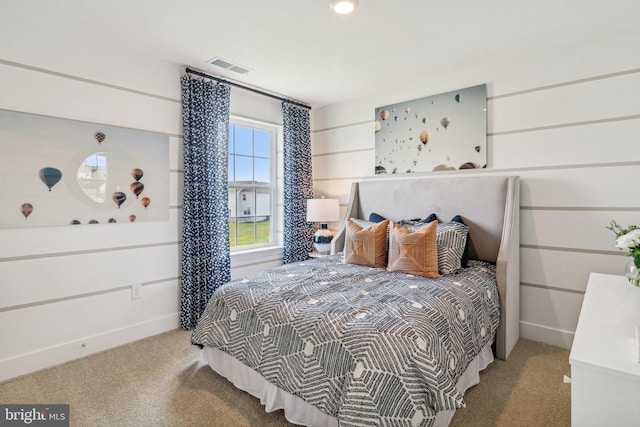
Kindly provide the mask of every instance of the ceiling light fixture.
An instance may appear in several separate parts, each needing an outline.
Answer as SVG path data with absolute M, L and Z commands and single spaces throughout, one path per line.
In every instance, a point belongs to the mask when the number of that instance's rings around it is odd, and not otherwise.
M 356 0 L 330 0 L 329 4 L 332 10 L 339 14 L 348 14 L 354 11 L 360 1 Z

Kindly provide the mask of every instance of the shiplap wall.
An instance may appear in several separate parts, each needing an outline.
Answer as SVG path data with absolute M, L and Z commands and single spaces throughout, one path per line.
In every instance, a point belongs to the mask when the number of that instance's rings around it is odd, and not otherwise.
M 551 51 L 514 53 L 514 57 L 507 61 L 486 60 L 428 80 L 419 76 L 400 82 L 388 82 L 380 93 L 314 110 L 313 132 L 314 172 L 316 194 L 339 198 L 344 211 L 352 180 L 373 175 L 375 151 L 374 107 L 486 83 L 488 88 L 488 170 L 440 172 L 450 174 L 472 173 L 517 175 L 521 177 L 521 331 L 523 337 L 565 347 L 571 346 L 589 272 L 621 274 L 628 259 L 613 247 L 615 235 L 604 228 L 612 218 L 623 224 L 640 224 L 640 199 L 635 193 L 640 177 L 640 102 L 636 99 L 640 89 L 640 34 L 626 34 Z
M 181 130 L 180 81 L 184 66 L 122 52 L 110 51 L 101 46 L 84 46 L 81 40 L 69 40 L 65 45 L 49 46 L 34 36 L 15 29 L 20 38 L 0 39 L 0 109 L 15 111 L 157 132 L 170 136 L 170 185 L 169 189 L 170 217 L 168 221 L 121 224 L 0 229 L 0 381 L 15 376 L 178 327 L 182 186 L 183 171 Z M 282 117 L 280 103 L 232 88 L 231 113 L 235 116 L 264 121 L 281 127 Z M 250 255 L 239 253 L 232 254 L 232 278 L 282 263 L 282 248 L 271 248 Z M 143 284 L 142 299 L 131 300 L 131 284 Z M 281 197 L 277 204 L 282 211 Z

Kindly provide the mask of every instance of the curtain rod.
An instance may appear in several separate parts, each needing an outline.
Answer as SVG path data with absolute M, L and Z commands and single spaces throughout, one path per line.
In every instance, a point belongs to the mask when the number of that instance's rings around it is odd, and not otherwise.
M 186 70 L 187 73 L 210 79 L 215 80 L 219 82 L 223 82 L 236 87 L 246 90 L 281 101 L 293 104 L 307 109 L 311 109 L 311 106 L 304 104 L 303 103 L 285 98 L 243 85 L 201 72 L 187 67 Z

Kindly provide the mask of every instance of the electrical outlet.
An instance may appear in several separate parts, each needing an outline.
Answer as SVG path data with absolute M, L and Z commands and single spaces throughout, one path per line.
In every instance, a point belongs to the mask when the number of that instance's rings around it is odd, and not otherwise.
M 142 284 L 137 283 L 139 284 L 133 284 L 131 288 L 131 299 L 133 300 L 142 298 Z

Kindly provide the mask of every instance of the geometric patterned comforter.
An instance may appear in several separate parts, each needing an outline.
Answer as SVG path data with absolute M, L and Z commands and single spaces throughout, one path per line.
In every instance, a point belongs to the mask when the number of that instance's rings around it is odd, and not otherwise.
M 464 407 L 463 398 L 455 388 L 458 378 L 485 344 L 493 339 L 499 320 L 499 308 L 494 265 L 470 260 L 469 266 L 458 273 L 432 279 L 341 262 L 342 256 L 336 255 L 286 265 L 232 281 L 216 290 L 192 335 L 192 343 L 218 348 L 258 372 L 268 381 L 337 418 L 341 426 L 383 425 L 390 426 L 430 426 L 437 411 Z

